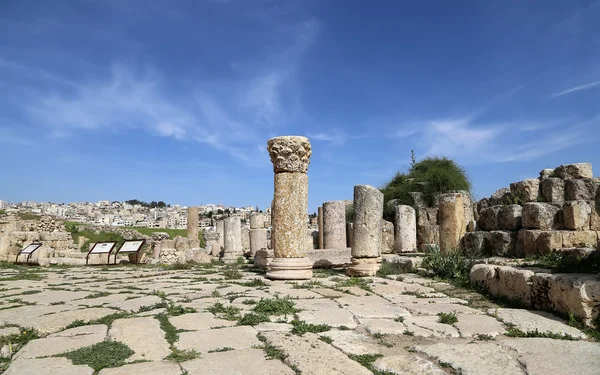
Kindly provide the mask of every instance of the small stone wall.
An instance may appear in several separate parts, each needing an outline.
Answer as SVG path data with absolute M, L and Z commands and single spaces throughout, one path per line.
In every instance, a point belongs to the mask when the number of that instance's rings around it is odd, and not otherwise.
M 467 252 L 492 256 L 529 256 L 574 247 L 596 247 L 600 237 L 600 179 L 592 177 L 592 164 L 586 163 L 562 165 L 554 169 L 543 169 L 538 179 L 529 179 L 511 184 L 510 188 L 500 189 L 489 198 L 485 198 L 477 202 L 477 230 L 466 234 L 461 244 Z

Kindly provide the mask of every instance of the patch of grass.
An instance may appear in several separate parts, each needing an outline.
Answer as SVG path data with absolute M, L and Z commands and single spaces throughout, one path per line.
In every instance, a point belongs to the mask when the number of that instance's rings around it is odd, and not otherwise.
M 83 298 L 86 299 L 93 299 L 108 296 L 112 294 L 108 292 L 96 292 L 98 293 L 91 294 Z
M 401 316 L 399 316 L 395 318 L 394 317 L 394 321 L 402 323 L 402 321 L 403 323 L 405 318 Z
M 241 256 L 236 259 L 236 265 L 241 265 L 245 264 L 246 260 L 244 257 Z
M 537 330 L 524 332 L 513 326 L 509 326 L 505 335 L 509 337 L 524 337 L 533 338 L 531 337 L 546 338 L 557 339 L 561 340 L 578 341 L 579 339 L 574 337 L 569 334 L 564 334 L 549 332 L 540 332 Z
M 33 328 L 24 328 L 20 327 L 18 333 L 0 337 L 0 347 L 3 347 L 5 345 L 9 345 L 11 348 L 13 353 L 15 353 L 20 349 L 26 345 L 29 341 L 40 338 L 38 331 Z
M 493 336 L 486 334 L 477 334 L 476 337 L 477 340 L 482 341 L 490 341 L 494 340 Z
M 198 358 L 200 355 L 197 351 L 193 350 L 181 350 L 176 348 L 172 348 L 171 350 L 171 354 L 165 358 L 167 359 L 167 360 L 178 363 Z
M 161 265 L 161 269 L 162 268 L 166 270 L 188 270 L 193 269 L 196 265 L 197 264 L 191 262 L 188 262 L 184 263 L 176 263 L 165 265 Z
M 263 344 L 262 350 L 263 349 L 264 350 L 266 354 L 269 359 L 285 360 L 288 356 L 283 350 L 269 343 L 265 336 L 258 334 L 257 337 Z
M 317 280 L 309 280 L 311 281 L 300 283 L 302 284 L 295 282 L 291 283 L 292 285 L 292 289 L 310 289 L 318 287 L 324 287 L 323 283 L 321 281 Z
M 161 301 L 161 302 L 153 304 L 154 305 L 143 306 L 138 309 L 137 313 L 139 313 L 151 311 L 156 309 L 167 308 L 169 304 L 165 301 Z M 139 298 L 137 297 L 128 297 L 127 300 L 132 299 Z
M 42 276 L 38 273 L 32 272 L 20 272 L 19 274 L 0 278 L 0 282 L 5 281 L 14 281 L 25 280 L 40 281 L 42 280 Z
M 350 328 L 346 326 L 342 325 L 343 326 L 339 326 L 338 329 L 338 330 L 342 331 L 346 331 L 350 330 Z
M 154 316 L 159 321 L 161 329 L 165 332 L 165 338 L 168 343 L 172 345 L 174 343 L 179 339 L 179 336 L 176 328 L 172 325 L 168 319 L 167 315 L 162 313 Z
M 247 299 L 243 301 L 242 300 L 242 304 L 247 305 L 253 305 L 257 304 L 257 300 Z
M 478 258 L 479 254 L 465 254 L 462 250 L 458 249 L 450 251 L 443 252 L 436 246 L 430 246 L 427 250 L 427 254 L 424 258 L 421 267 L 430 270 L 438 277 L 445 280 L 451 280 L 461 286 L 469 286 L 469 273 L 474 263 Z
M 167 308 L 167 314 L 170 316 L 179 316 L 185 314 L 192 313 L 196 313 L 197 311 L 196 309 L 188 307 L 184 307 L 180 305 L 176 305 L 170 304 Z
M 268 315 L 260 313 L 261 314 L 250 313 L 248 313 L 238 320 L 238 325 L 245 325 L 254 326 L 262 322 L 270 322 L 270 319 Z
M 28 291 L 23 291 L 23 292 L 19 294 L 22 295 L 29 295 L 38 294 L 42 292 L 41 290 L 26 290 Z
M 320 340 L 329 344 L 332 344 L 333 340 L 333 338 L 332 340 L 329 336 L 321 335 L 323 336 L 319 336 L 319 338 Z
M 215 290 L 212 291 L 211 296 L 211 297 L 216 298 L 222 297 L 221 296 L 221 295 L 219 291 L 215 289 Z
M 335 289 L 347 287 L 357 287 L 369 292 L 373 293 L 373 291 L 369 284 L 373 281 L 365 278 L 355 277 L 350 277 L 344 279 L 338 280 Z
M 64 301 L 56 301 L 58 302 L 53 302 L 49 304 L 51 305 L 63 305 L 67 303 Z
M 313 269 L 313 277 L 318 278 L 327 278 L 331 276 L 336 276 L 341 274 L 341 272 L 331 269 Z
M 414 336 L 414 332 L 407 329 L 405 329 L 403 333 L 405 335 L 410 336 Z
M 234 268 L 231 268 L 224 270 L 223 273 L 222 273 L 225 278 L 229 280 L 232 279 L 241 279 L 243 276 L 243 274 L 238 270 Z
M 441 361 L 440 360 L 439 365 L 442 368 L 453 368 L 451 364 L 447 362 Z
M 376 276 L 384 278 L 388 276 L 389 275 L 396 275 L 404 273 L 407 271 L 403 268 L 402 264 L 395 262 L 382 262 L 381 265 L 380 269 L 377 271 Z
M 234 350 L 234 348 L 228 347 L 222 347 L 224 348 L 220 348 L 208 351 L 208 353 L 223 352 L 230 351 Z
M 128 312 L 115 312 L 117 313 L 110 314 L 103 317 L 86 322 L 82 320 L 76 320 L 71 323 L 65 327 L 65 329 L 74 328 L 87 325 L 104 324 L 110 327 L 115 320 L 127 318 L 132 316 L 132 314 Z
M 125 360 L 135 353 L 134 351 L 125 344 L 115 341 L 104 341 L 88 347 L 81 348 L 61 355 L 71 360 L 74 365 L 87 365 L 97 371 L 110 367 L 115 367 L 123 365 Z
M 324 324 L 314 325 L 316 324 L 311 324 L 295 319 L 291 321 L 292 327 L 293 325 L 292 333 L 298 335 L 302 335 L 307 332 L 314 333 L 318 333 L 325 332 L 331 330 L 331 326 Z
M 439 318 L 438 321 L 440 323 L 451 325 L 458 322 L 458 318 L 455 312 L 447 313 L 442 312 L 438 313 Z
M 247 287 L 260 287 L 267 286 L 270 284 L 267 284 L 264 280 L 256 278 L 253 279 L 242 283 L 239 283 L 239 285 Z
M 254 306 L 253 311 L 260 314 L 260 313 L 268 315 L 288 315 L 293 314 L 299 311 L 295 306 L 294 302 L 291 298 L 287 297 L 283 298 L 276 297 L 275 299 L 262 299 Z
M 210 312 L 216 315 L 219 314 L 223 314 L 223 318 L 227 320 L 239 320 L 239 315 L 240 309 L 233 306 L 229 306 L 225 307 L 222 303 L 218 302 L 212 306 L 207 309 Z
M 351 354 L 347 356 L 353 360 L 359 363 L 363 366 L 365 367 L 376 374 L 382 374 L 376 370 L 373 366 L 373 363 L 379 358 L 384 356 L 381 354 L 371 354 L 353 355 Z

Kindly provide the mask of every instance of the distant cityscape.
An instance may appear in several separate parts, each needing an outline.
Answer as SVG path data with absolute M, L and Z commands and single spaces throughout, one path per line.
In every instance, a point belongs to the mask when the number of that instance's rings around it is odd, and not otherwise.
M 121 202 L 104 200 L 96 202 L 73 202 L 68 204 L 45 202 L 26 201 L 18 203 L 10 203 L 0 199 L 0 209 L 8 213 L 28 212 L 37 215 L 50 215 L 64 220 L 90 224 L 115 226 L 120 227 L 138 227 L 184 229 L 187 225 L 187 206 L 171 205 L 160 202 L 147 203 L 136 200 L 132 200 Z M 211 227 L 214 221 L 225 217 L 234 216 L 247 220 L 252 212 L 263 212 L 256 206 L 248 206 L 242 207 L 224 206 L 220 204 L 207 204 L 198 207 L 200 216 L 199 227 L 204 228 Z M 270 214 L 270 207 L 263 211 Z

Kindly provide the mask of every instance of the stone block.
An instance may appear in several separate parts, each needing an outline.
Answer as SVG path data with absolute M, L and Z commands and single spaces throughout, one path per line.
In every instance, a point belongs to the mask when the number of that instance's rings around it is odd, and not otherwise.
M 307 256 L 313 263 L 313 268 L 325 268 L 340 267 L 351 263 L 351 248 L 344 248 L 340 249 L 316 249 L 307 251 Z
M 548 301 L 550 309 L 566 315 L 570 313 L 578 317 L 583 318 L 587 324 L 591 324 L 592 320 L 600 314 L 600 275 L 580 274 L 554 274 L 548 280 Z
M 480 220 L 481 211 L 489 207 L 493 206 L 491 203 L 489 198 L 484 198 L 475 203 L 475 220 Z
M 417 249 L 417 243 L 416 212 L 412 207 L 404 205 L 398 205 L 394 207 L 395 217 L 395 251 L 399 253 L 410 252 L 415 252 Z
M 549 299 L 549 288 L 550 280 L 553 275 L 549 273 L 537 273 L 532 277 L 531 296 L 532 307 L 537 310 L 550 311 L 552 310 L 551 305 Z
M 597 188 L 597 183 L 594 179 L 590 178 L 585 178 L 581 179 L 573 179 L 565 180 L 565 200 L 569 201 L 580 200 L 590 201 L 595 199 Z
M 433 207 L 426 207 L 420 208 L 417 212 L 417 225 L 438 225 L 437 215 L 438 217 L 438 208 Z
M 479 255 L 477 254 L 485 255 L 489 255 L 489 252 L 488 252 L 491 236 L 490 232 L 482 231 L 475 231 L 466 233 L 462 240 L 462 245 L 465 253 L 470 254 Z
M 515 255 L 516 251 L 517 236 L 517 232 L 505 231 L 489 231 L 488 248 L 492 255 L 498 256 L 502 256 Z
M 585 230 L 589 229 L 590 221 L 591 209 L 589 205 L 586 201 L 569 201 L 564 203 L 563 208 L 563 227 L 568 230 Z
M 522 228 L 522 207 L 516 204 L 512 204 L 514 205 L 501 206 L 498 212 L 497 219 L 497 223 L 498 229 L 508 231 L 516 231 Z
M 463 237 L 466 232 L 466 220 L 462 194 L 456 193 L 446 193 L 439 196 L 439 213 L 440 235 L 440 248 L 444 251 L 452 251 L 459 247 L 461 238 Z
M 393 253 L 394 247 L 394 223 L 382 219 L 382 242 L 381 240 L 382 248 L 382 253 L 385 254 Z
M 554 169 L 543 169 L 540 173 L 539 180 L 542 181 L 544 180 L 552 177 L 554 173 Z
M 500 229 L 498 227 L 498 215 L 500 210 L 502 206 L 495 206 L 489 207 L 484 209 L 480 211 L 480 217 L 478 223 L 480 230 L 488 231 Z
M 439 236 L 440 234 L 439 229 L 439 225 L 424 225 L 417 228 L 417 239 L 420 249 L 423 250 L 429 245 L 434 245 L 439 247 Z
M 565 180 L 558 178 L 547 178 L 541 182 L 541 189 L 542 198 L 545 202 L 560 206 L 564 203 L 565 193 Z
M 592 163 L 575 163 L 573 164 L 567 164 L 557 167 L 554 171 L 554 176 L 564 179 L 570 179 L 593 178 Z
M 527 179 L 522 181 L 513 183 L 510 184 L 510 191 L 512 196 L 518 198 L 522 202 L 536 202 L 539 194 L 540 183 L 539 179 Z
M 541 231 L 536 241 L 536 252 L 531 255 L 538 254 L 545 254 L 549 253 L 553 251 L 562 249 L 563 245 L 563 231 Z
M 483 264 L 475 264 L 471 269 L 469 276 L 471 283 L 478 286 L 483 288 L 488 291 L 492 295 L 498 295 L 498 287 L 499 289 L 497 271 L 495 265 Z
M 562 248 L 579 248 L 588 247 L 592 248 L 597 246 L 598 242 L 598 232 L 594 231 L 559 231 L 562 235 Z
M 507 202 L 511 201 L 512 196 L 511 191 L 509 188 L 503 188 L 498 190 L 492 194 L 489 200 L 490 206 L 504 205 L 508 203 Z
M 535 273 L 533 271 L 506 266 L 498 266 L 496 270 L 498 278 L 498 295 L 518 303 L 526 307 L 531 307 L 531 295 L 532 279 Z
M 560 229 L 561 226 L 560 209 L 548 203 L 532 202 L 523 204 L 522 217 L 522 223 L 523 227 L 529 229 L 552 230 Z
M 589 202 L 590 208 L 590 230 L 596 231 L 600 231 L 600 201 L 598 198 L 599 193 L 597 196 L 596 201 L 593 201 Z M 598 191 L 600 194 L 600 189 Z

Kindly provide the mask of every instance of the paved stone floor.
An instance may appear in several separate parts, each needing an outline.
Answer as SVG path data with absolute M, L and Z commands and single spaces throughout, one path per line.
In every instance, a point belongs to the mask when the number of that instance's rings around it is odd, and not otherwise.
M 547 313 L 497 307 L 476 293 L 412 274 L 360 279 L 346 277 L 342 272 L 316 271 L 313 280 L 306 282 L 273 282 L 265 279 L 263 274 L 247 266 L 232 268 L 217 266 L 175 270 L 147 267 L 115 266 L 78 268 L 6 268 L 0 270 L 0 332 L 2 347 L 2 371 L 7 375 L 159 374 L 163 375 L 236 374 L 556 374 L 600 374 L 600 344 L 587 338 L 584 333 Z

